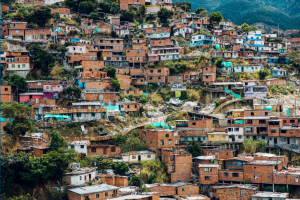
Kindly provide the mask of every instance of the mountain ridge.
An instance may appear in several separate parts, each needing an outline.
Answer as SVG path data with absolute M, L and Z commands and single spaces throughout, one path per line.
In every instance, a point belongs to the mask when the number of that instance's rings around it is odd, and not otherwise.
M 213 12 L 220 11 L 225 19 L 228 19 L 239 25 L 246 23 L 250 25 L 254 25 L 256 23 L 262 23 L 266 26 L 273 29 L 279 25 L 281 30 L 294 29 L 300 29 L 300 1 L 294 0 L 282 0 L 284 1 L 276 0 L 229 0 L 231 1 L 223 0 L 203 0 L 201 1 L 195 1 L 191 3 L 193 9 L 200 8 L 205 8 L 209 12 Z

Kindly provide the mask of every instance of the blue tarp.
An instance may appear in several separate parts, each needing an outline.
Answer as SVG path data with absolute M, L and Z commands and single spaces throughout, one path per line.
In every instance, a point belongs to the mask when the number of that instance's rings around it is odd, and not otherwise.
M 149 96 L 148 95 L 148 93 L 144 93 L 143 91 L 143 95 Z
M 290 116 L 290 112 L 288 108 L 287 111 L 287 116 Z
M 215 49 L 218 50 L 220 50 L 220 45 L 215 45 Z
M 120 111 L 119 106 L 109 106 L 105 107 L 107 110 L 108 111 L 112 111 L 116 110 L 119 111 L 119 109 Z
M 243 124 L 243 120 L 236 120 L 235 119 L 234 124 Z
M 270 110 L 271 113 L 272 111 L 272 106 L 266 106 L 266 110 Z
M 227 90 L 227 89 L 226 87 L 224 91 L 228 94 L 232 94 L 235 99 L 241 99 L 241 95 L 239 95 L 231 91 Z
M 227 62 L 223 61 L 222 64 L 225 68 L 228 68 L 232 66 L 232 62 Z
M 156 128 L 161 127 L 163 128 L 167 127 L 167 126 L 166 122 L 159 123 L 155 122 L 151 124 L 153 125 L 151 126 L 155 126 Z

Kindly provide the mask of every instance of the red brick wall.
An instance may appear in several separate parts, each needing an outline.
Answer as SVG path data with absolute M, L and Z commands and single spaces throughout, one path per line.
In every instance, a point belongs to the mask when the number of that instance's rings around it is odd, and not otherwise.
M 272 183 L 273 181 L 273 174 L 274 166 L 272 165 L 260 165 L 248 164 L 244 164 L 243 170 L 244 172 L 244 180 L 251 180 L 252 183 Z M 254 176 L 258 177 L 255 180 Z
M 120 146 L 103 146 L 92 145 L 88 146 L 88 154 L 91 155 L 102 155 L 100 154 L 107 155 L 119 155 L 121 154 L 121 150 Z M 96 148 L 96 152 L 92 152 L 92 148 Z M 115 152 L 111 152 L 112 148 L 115 148 Z M 105 150 L 106 148 L 106 152 L 105 154 Z
M 185 186 L 178 187 L 177 191 L 177 195 L 180 196 L 188 196 L 192 195 L 199 194 L 199 186 L 195 185 L 183 185 Z
M 157 185 L 157 186 L 149 188 L 151 191 L 152 192 L 159 192 L 160 194 L 160 196 L 166 196 L 175 195 L 176 193 L 176 188 L 174 186 L 170 186 L 166 185 L 167 186 L 161 185 Z
M 210 172 L 204 171 L 204 167 L 200 167 L 199 170 L 200 179 L 199 177 L 200 184 L 207 184 L 218 183 L 218 168 L 216 167 L 212 167 L 212 171 Z M 207 177 L 211 177 L 211 180 L 205 180 L 206 175 Z
M 74 193 L 69 191 L 68 194 L 69 199 L 76 200 L 86 200 L 86 197 L 89 197 L 90 200 L 104 200 L 119 196 L 119 191 L 118 189 L 118 194 L 115 196 L 113 196 L 113 191 L 108 191 L 107 193 L 107 197 L 106 194 L 105 196 L 106 192 L 96 193 L 81 195 Z M 96 194 L 99 194 L 99 198 L 96 198 Z
M 257 192 L 254 190 L 249 190 L 237 188 L 221 188 L 219 189 L 215 189 L 214 194 L 214 196 L 220 200 L 226 200 L 230 199 L 228 198 L 229 196 L 231 200 L 232 199 L 245 200 L 248 200 L 252 198 L 252 196 Z M 245 195 L 241 195 L 241 190 L 243 190 L 245 191 Z M 230 193 L 230 190 L 233 190 L 233 194 Z

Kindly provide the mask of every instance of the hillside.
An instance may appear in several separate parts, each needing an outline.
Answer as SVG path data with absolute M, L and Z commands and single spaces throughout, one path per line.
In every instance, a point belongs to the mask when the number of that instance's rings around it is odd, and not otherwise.
M 208 10 L 208 12 L 217 11 L 221 12 L 225 19 L 229 19 L 237 24 L 241 24 L 245 22 L 252 25 L 255 23 L 262 23 L 268 26 L 273 28 L 279 24 L 281 29 L 285 30 L 288 29 L 300 29 L 299 15 L 300 16 L 299 10 L 300 6 L 300 1 L 294 0 L 285 1 L 273 0 L 233 0 L 229 1 L 225 0 L 214 0 L 216 1 L 209 0 L 197 1 L 199 0 L 192 2 L 192 8 L 202 7 Z

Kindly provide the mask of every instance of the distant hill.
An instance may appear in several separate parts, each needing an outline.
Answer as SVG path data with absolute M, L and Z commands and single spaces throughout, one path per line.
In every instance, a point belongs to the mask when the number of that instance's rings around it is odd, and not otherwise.
M 281 29 L 285 30 L 288 29 L 300 29 L 300 0 L 228 0 L 195 0 L 194 2 L 190 1 L 193 9 L 200 8 L 205 8 L 209 12 L 220 11 L 225 19 L 230 19 L 236 24 L 240 25 L 245 22 L 251 25 L 255 23 L 262 23 L 266 26 L 274 28 L 279 24 Z

